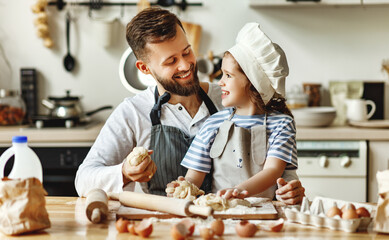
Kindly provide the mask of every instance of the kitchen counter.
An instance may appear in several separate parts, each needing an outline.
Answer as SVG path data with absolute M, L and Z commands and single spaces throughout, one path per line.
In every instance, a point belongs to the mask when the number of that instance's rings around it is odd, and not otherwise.
M 48 211 L 51 222 L 51 228 L 46 229 L 39 233 L 17 236 L 19 237 L 10 237 L 0 234 L 0 240 L 5 239 L 92 239 L 143 239 L 132 235 L 128 233 L 118 233 L 115 227 L 115 213 L 119 206 L 119 202 L 113 201 L 109 201 L 109 207 L 110 213 L 107 221 L 102 224 L 93 224 L 86 219 L 85 212 L 85 198 L 67 197 L 46 197 L 46 207 Z M 282 232 L 276 233 L 258 231 L 254 237 L 259 238 L 296 239 L 353 239 L 357 240 L 372 239 L 388 239 L 388 235 L 375 233 L 370 230 L 368 232 L 348 233 L 341 231 L 337 231 L 326 229 L 321 229 L 309 226 L 286 222 Z M 171 239 L 170 234 L 170 229 L 173 223 L 165 222 L 158 222 L 153 224 L 154 230 L 149 239 Z M 226 225 L 226 230 L 223 239 L 241 239 L 235 234 L 234 225 Z M 201 239 L 197 230 L 191 239 Z
M 331 127 L 317 128 L 309 128 L 297 127 L 297 140 L 360 140 L 381 141 L 385 141 L 389 140 L 389 128 L 360 128 L 348 126 L 329 126 Z
M 95 140 L 99 133 L 104 123 L 97 123 L 92 123 L 85 126 L 70 128 L 69 129 L 56 127 L 57 128 L 45 128 L 39 129 L 27 126 L 0 126 L 0 144 L 7 144 L 11 145 L 12 136 L 19 135 L 27 135 L 29 143 L 54 143 L 58 142 L 65 143 L 83 142 L 90 143 L 89 145 L 91 146 Z
M 86 142 L 93 143 L 98 135 L 104 123 L 96 123 L 87 127 L 79 127 L 67 129 L 65 128 L 46 128 L 38 129 L 25 126 L 0 126 L 0 144 L 10 144 L 11 142 L 12 136 L 19 135 L 28 135 L 29 143 L 50 142 Z M 384 129 L 376 128 L 361 128 L 346 126 L 329 126 L 331 127 L 319 128 L 309 128 L 297 127 L 297 140 L 358 140 L 385 141 L 389 140 L 389 128 Z

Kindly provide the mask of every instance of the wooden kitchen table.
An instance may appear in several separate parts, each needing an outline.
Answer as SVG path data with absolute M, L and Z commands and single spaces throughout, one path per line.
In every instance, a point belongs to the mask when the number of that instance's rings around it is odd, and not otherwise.
M 65 239 L 69 240 L 74 239 L 115 239 L 119 240 L 124 239 L 141 239 L 143 238 L 125 233 L 118 233 L 115 227 L 115 212 L 120 206 L 118 202 L 114 201 L 109 201 L 109 214 L 108 221 L 102 224 L 93 224 L 86 219 L 85 210 L 85 198 L 67 197 L 46 197 L 46 205 L 51 221 L 51 227 L 38 233 L 18 236 L 16 237 L 10 237 L 0 234 L 0 239 Z M 283 231 L 278 233 L 274 233 L 258 231 L 253 239 L 257 238 L 266 239 L 352 239 L 356 240 L 371 239 L 389 239 L 389 235 L 379 234 L 372 232 L 348 233 L 341 231 L 335 231 L 327 229 L 323 229 L 286 222 Z M 170 234 L 170 229 L 173 223 L 167 222 L 158 222 L 153 224 L 154 230 L 149 239 L 171 239 Z M 226 234 L 221 239 L 225 240 L 232 239 L 241 239 L 235 233 L 233 225 L 226 225 Z M 189 239 L 201 239 L 198 234 L 198 231 L 195 231 L 196 236 Z

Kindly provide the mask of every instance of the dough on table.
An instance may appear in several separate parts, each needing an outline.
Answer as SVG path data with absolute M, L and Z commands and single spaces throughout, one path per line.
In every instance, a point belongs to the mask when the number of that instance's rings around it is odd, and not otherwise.
M 146 148 L 142 147 L 135 147 L 130 154 L 126 158 L 130 165 L 132 166 L 136 166 L 138 165 L 147 158 L 149 157 L 148 151 Z
M 165 191 L 169 194 L 173 194 L 173 198 L 186 199 L 192 201 L 196 199 L 196 196 L 205 194 L 204 193 L 204 191 L 200 189 L 194 184 L 186 180 L 178 180 L 170 182 L 174 184 L 174 183 L 178 183 L 180 185 L 176 187 L 167 187 Z
M 249 201 L 242 199 L 234 198 L 226 199 L 213 193 L 209 193 L 209 194 L 202 196 L 193 201 L 195 205 L 204 206 L 208 206 L 212 207 L 215 211 L 221 211 L 236 207 L 236 206 L 241 205 L 249 207 L 251 207 L 251 205 Z

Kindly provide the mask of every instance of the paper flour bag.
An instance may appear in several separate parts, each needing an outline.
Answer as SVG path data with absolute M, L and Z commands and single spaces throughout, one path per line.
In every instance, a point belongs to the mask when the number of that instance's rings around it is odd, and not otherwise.
M 0 182 L 0 231 L 7 235 L 16 235 L 44 229 L 50 227 L 50 222 L 48 214 L 45 207 L 45 196 L 47 193 L 44 189 L 40 181 L 36 178 L 29 178 L 25 179 L 2 179 Z
M 374 220 L 374 230 L 378 232 L 387 233 L 389 233 L 389 170 L 378 172 L 377 173 L 376 178 L 377 176 L 378 187 L 379 197 L 377 205 L 377 211 Z

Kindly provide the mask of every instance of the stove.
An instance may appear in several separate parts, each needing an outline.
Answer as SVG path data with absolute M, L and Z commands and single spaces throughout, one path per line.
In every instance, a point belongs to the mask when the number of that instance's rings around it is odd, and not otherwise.
M 72 128 L 83 127 L 89 125 L 91 122 L 90 118 L 81 119 L 78 117 L 72 117 L 64 118 L 54 117 L 46 115 L 38 115 L 36 116 L 32 116 L 31 118 L 34 126 L 33 128 L 41 129 L 42 128 L 51 128 L 55 127 L 64 128 Z
M 67 127 L 67 126 L 63 124 L 59 125 L 51 124 L 46 124 L 46 121 L 45 124 L 47 125 L 41 125 L 36 123 L 32 124 L 27 127 L 23 128 L 23 131 L 34 130 L 49 130 L 68 129 L 73 129 L 75 130 L 82 129 L 84 130 L 89 129 L 101 123 L 101 121 L 93 120 L 92 121 L 79 123 L 70 127 Z

